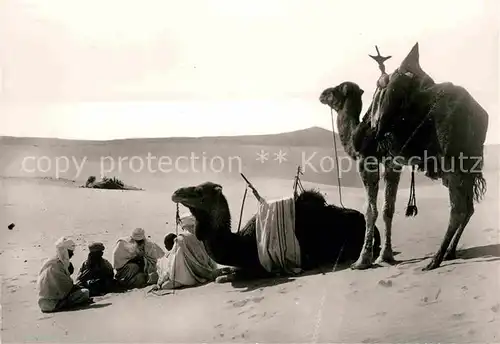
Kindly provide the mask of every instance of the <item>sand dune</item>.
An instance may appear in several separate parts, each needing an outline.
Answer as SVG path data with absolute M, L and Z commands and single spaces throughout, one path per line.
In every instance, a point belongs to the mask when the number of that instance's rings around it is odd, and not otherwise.
M 105 257 L 109 259 L 114 242 L 118 237 L 128 235 L 135 226 L 142 226 L 153 241 L 161 242 L 166 233 L 175 231 L 174 220 L 175 205 L 170 201 L 170 195 L 178 187 L 209 180 L 221 182 L 231 207 L 235 229 L 245 185 L 240 177 L 226 174 L 193 173 L 162 175 L 123 173 L 124 182 L 146 188 L 141 193 L 78 188 L 81 182 L 68 175 L 60 180 L 16 172 L 16 165 L 25 150 L 18 145 L 2 157 L 1 197 L 0 214 L 2 230 L 0 249 L 2 288 L 2 342 L 93 342 L 97 343 L 180 342 L 188 343 L 207 342 L 297 342 L 387 342 L 499 342 L 500 316 L 499 273 L 500 269 L 498 173 L 488 173 L 488 192 L 485 200 L 477 206 L 476 212 L 462 238 L 459 259 L 443 263 L 441 268 L 428 272 L 420 271 L 441 242 L 448 220 L 447 190 L 438 183 L 416 187 L 419 216 L 405 219 L 404 213 L 409 191 L 404 189 L 399 192 L 393 235 L 394 249 L 400 253 L 395 257 L 403 262 L 395 266 L 358 271 L 338 267 L 338 271 L 310 274 L 296 278 L 259 281 L 246 284 L 211 284 L 178 291 L 173 295 L 155 296 L 140 290 L 104 296 L 90 309 L 48 315 L 40 312 L 37 306 L 36 276 L 43 260 L 53 253 L 53 242 L 62 235 L 71 235 L 78 244 L 73 263 L 78 268 L 87 254 L 86 245 L 95 240 L 103 241 L 106 247 Z M 265 198 L 279 197 L 291 194 L 293 173 L 288 179 L 282 170 L 279 174 L 246 173 Z M 344 187 L 342 200 L 346 206 L 364 210 L 364 193 L 362 189 Z M 306 182 L 305 187 L 319 187 L 332 203 L 338 203 L 338 190 L 335 186 Z M 87 148 L 66 148 L 80 154 L 97 156 L 108 149 L 106 145 L 97 145 L 98 151 Z M 243 215 L 246 221 L 256 209 L 256 201 L 250 195 Z M 61 148 L 39 147 L 29 149 L 41 149 L 55 157 Z M 90 164 L 82 179 L 95 172 Z M 17 224 L 13 230 L 6 229 L 10 222 Z

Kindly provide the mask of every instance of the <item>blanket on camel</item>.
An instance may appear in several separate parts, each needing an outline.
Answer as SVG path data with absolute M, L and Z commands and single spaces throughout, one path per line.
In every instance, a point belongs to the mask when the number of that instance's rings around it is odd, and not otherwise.
M 263 267 L 269 272 L 284 272 L 293 274 L 300 272 L 301 262 L 300 246 L 295 234 L 295 202 L 293 197 L 288 197 L 280 199 L 268 201 L 262 201 L 259 206 L 256 218 L 256 233 L 259 259 Z
M 418 158 L 413 161 L 420 169 L 431 170 L 431 178 L 434 173 L 439 175 L 442 169 L 455 168 L 447 165 L 461 161 L 464 172 L 477 168 L 476 162 L 482 158 L 488 120 L 487 113 L 465 88 L 448 82 L 437 83 L 421 69 L 417 44 L 399 66 L 391 75 L 382 75 L 383 82 L 377 82 L 378 87 L 375 94 L 373 103 L 363 119 L 364 132 L 358 135 L 358 149 L 367 149 L 368 145 L 362 143 L 370 140 L 365 138 L 370 136 L 382 154 L 397 157 L 411 157 Z M 437 163 L 435 157 L 439 158 L 437 167 L 432 165 Z

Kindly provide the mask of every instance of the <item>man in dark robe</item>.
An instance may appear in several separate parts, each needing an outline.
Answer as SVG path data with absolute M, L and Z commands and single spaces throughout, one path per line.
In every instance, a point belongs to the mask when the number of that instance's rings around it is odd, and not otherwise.
M 101 296 L 111 291 L 114 286 L 114 273 L 113 268 L 110 262 L 102 257 L 105 248 L 103 244 L 99 242 L 96 242 L 89 245 L 89 252 L 87 260 L 81 266 L 77 279 L 77 284 L 89 290 L 91 296 Z

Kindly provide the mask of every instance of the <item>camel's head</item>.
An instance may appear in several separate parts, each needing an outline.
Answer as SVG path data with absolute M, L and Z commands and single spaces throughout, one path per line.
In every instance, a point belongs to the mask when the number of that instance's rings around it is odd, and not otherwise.
M 338 112 L 342 109 L 347 100 L 356 101 L 360 102 L 364 91 L 355 83 L 347 81 L 342 83 L 335 87 L 325 89 L 321 94 L 319 99 L 321 103 L 329 106 Z
M 228 211 L 228 204 L 222 192 L 222 186 L 218 184 L 210 182 L 207 182 L 194 186 L 180 188 L 174 192 L 171 198 L 173 202 L 181 204 L 188 208 L 197 221 L 195 233 L 198 240 L 204 240 L 211 235 L 213 231 L 226 224 L 220 222 L 225 222 L 225 212 Z

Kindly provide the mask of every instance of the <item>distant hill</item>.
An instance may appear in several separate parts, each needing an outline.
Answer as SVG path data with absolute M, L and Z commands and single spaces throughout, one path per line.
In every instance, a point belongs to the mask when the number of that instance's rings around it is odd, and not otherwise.
M 0 136 L 0 144 L 4 145 L 21 144 L 51 145 L 108 144 L 114 144 L 135 143 L 139 144 L 172 143 L 189 143 L 196 142 L 200 143 L 221 144 L 256 145 L 278 146 L 299 147 L 333 147 L 333 139 L 332 132 L 326 129 L 318 127 L 310 127 L 310 128 L 289 132 L 273 134 L 257 135 L 229 136 L 180 137 L 150 138 L 138 138 L 103 140 L 75 140 L 51 138 L 25 137 Z M 335 133 L 338 145 L 340 145 L 340 137 Z
M 23 159 L 27 156 L 49 157 L 54 164 L 55 158 L 63 156 L 81 161 L 84 157 L 87 160 L 79 178 L 83 183 L 89 175 L 100 175 L 103 157 L 111 157 L 115 162 L 124 157 L 138 157 L 144 161 L 148 155 L 159 157 L 167 157 L 173 162 L 180 158 L 184 159 L 181 163 L 183 170 L 188 166 L 187 157 L 192 155 L 196 156 L 196 168 L 178 174 L 157 172 L 149 174 L 130 172 L 129 160 L 124 160 L 123 168 L 117 171 L 117 164 L 114 165 L 114 170 L 106 174 L 108 177 L 117 176 L 140 187 L 146 187 L 145 183 L 162 183 L 180 178 L 194 177 L 200 180 L 218 178 L 225 180 L 229 178 L 240 178 L 239 172 L 245 173 L 250 179 L 260 177 L 292 180 L 298 166 L 310 161 L 310 165 L 304 166 L 303 180 L 323 184 L 337 185 L 337 175 L 335 158 L 333 154 L 333 137 L 331 131 L 316 126 L 306 129 L 276 134 L 235 136 L 151 138 L 123 139 L 102 141 L 72 140 L 50 138 L 0 137 L 0 175 L 7 176 L 27 175 L 21 171 Z M 336 134 L 339 163 L 342 169 L 341 178 L 341 186 L 362 187 L 355 163 L 345 153 Z M 486 170 L 498 171 L 499 144 L 485 147 Z M 206 160 L 205 168 L 216 158 L 225 162 L 224 171 L 210 174 L 203 171 L 202 160 Z M 422 173 L 417 173 L 416 178 L 417 185 L 421 185 L 441 182 L 428 180 Z M 59 176 L 63 178 L 75 179 L 76 169 L 71 165 L 69 170 Z M 405 171 L 401 180 L 401 187 L 408 187 L 410 179 L 409 173 Z M 57 177 L 51 170 L 37 175 L 43 177 Z M 262 151 L 267 154 L 266 162 L 258 161 L 258 154 Z M 281 150 L 285 155 L 285 161 L 277 162 L 277 155 Z M 228 169 L 228 160 L 234 163 Z

